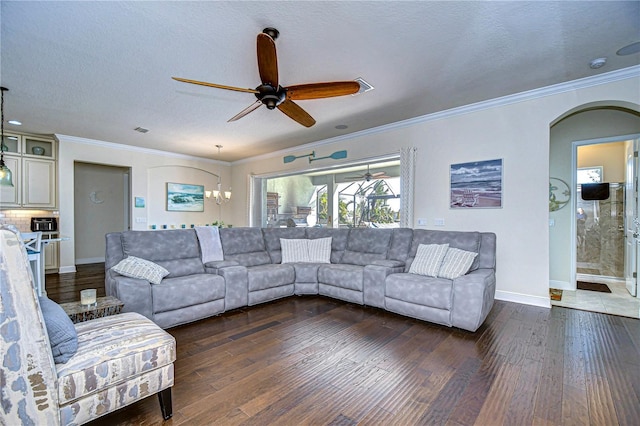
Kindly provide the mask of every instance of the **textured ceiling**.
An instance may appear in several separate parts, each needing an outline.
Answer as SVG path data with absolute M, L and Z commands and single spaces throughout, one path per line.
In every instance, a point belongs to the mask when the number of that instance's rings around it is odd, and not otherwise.
M 24 125 L 18 128 L 8 125 L 4 129 L 50 134 L 56 133 L 232 161 L 481 101 L 640 64 L 640 54 L 617 56 L 616 50 L 640 39 L 640 2 L 454 2 L 364 2 L 289 1 L 173 2 L 138 1 L 132 2 L 18 2 L 1 1 L 1 84 L 10 89 L 5 98 L 6 119 L 20 119 Z M 261 108 L 234 123 L 226 121 L 256 100 L 252 94 L 189 85 L 171 80 L 175 76 L 247 88 L 257 87 L 256 35 L 269 25 L 281 31 L 277 43 L 281 85 L 364 78 L 376 88 L 362 95 L 297 102 L 317 120 L 316 126 L 306 129 L 279 112 Z M 597 57 L 608 57 L 607 65 L 597 70 L 589 69 L 588 62 Z M 133 131 L 138 125 L 151 130 L 144 135 Z M 217 154 L 216 143 L 224 146 L 220 158 Z M 337 130 L 335 125 L 348 125 L 348 130 Z

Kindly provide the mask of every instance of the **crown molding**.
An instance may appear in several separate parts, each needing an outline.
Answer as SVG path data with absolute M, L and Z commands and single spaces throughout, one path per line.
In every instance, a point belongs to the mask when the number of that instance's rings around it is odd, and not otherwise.
M 421 123 L 453 117 L 483 110 L 517 103 L 587 88 L 633 78 L 640 79 L 640 65 L 588 77 L 505 96 L 475 103 L 380 126 L 327 139 L 312 142 L 302 145 L 231 162 L 232 166 L 271 158 L 332 144 L 373 134 L 381 133 L 415 125 Z
M 173 158 L 178 159 L 197 161 L 226 166 L 231 166 L 232 163 L 218 160 L 176 153 L 154 149 L 103 141 L 73 136 L 58 134 L 53 134 L 58 141 L 66 141 L 79 144 L 103 147 L 104 148 L 121 150 Z

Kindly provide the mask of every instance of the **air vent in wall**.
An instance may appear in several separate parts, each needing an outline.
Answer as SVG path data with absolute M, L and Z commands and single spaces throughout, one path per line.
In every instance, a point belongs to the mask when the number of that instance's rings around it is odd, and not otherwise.
M 370 91 L 374 89 L 374 87 L 363 79 L 363 78 L 360 77 L 355 79 L 360 85 L 360 90 L 352 96 L 354 96 Z
M 150 130 L 145 128 L 139 127 L 135 128 L 134 130 L 141 133 L 146 133 Z

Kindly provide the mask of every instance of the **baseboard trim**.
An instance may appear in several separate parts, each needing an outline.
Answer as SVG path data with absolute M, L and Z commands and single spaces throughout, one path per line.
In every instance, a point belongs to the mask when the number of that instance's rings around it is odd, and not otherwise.
M 527 295 L 518 293 L 514 293 L 505 291 L 496 290 L 495 299 L 505 301 L 523 304 L 541 307 L 551 309 L 551 304 L 550 297 L 543 297 Z
M 59 270 L 59 274 L 68 273 L 73 273 L 77 272 L 76 269 L 75 265 L 73 266 L 68 266 L 60 267 Z
M 550 280 L 549 283 L 549 287 L 554 289 L 565 290 L 574 291 L 576 290 L 575 286 L 572 286 L 569 282 L 554 280 Z
M 103 263 L 105 262 L 105 257 L 96 257 L 92 258 L 88 258 L 76 259 L 75 263 L 77 264 L 75 265 L 82 264 Z
M 594 282 L 609 284 L 626 284 L 625 279 L 615 277 L 603 276 L 599 276 L 595 275 L 578 273 L 576 277 L 577 281 Z

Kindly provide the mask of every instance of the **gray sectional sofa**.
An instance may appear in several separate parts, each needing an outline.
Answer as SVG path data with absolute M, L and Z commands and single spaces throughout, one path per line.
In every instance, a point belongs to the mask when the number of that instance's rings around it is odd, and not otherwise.
M 166 328 L 212 316 L 228 310 L 254 305 L 294 295 L 322 295 L 354 303 L 376 307 L 414 318 L 472 331 L 480 327 L 492 307 L 495 293 L 496 235 L 491 233 L 424 230 L 355 228 L 349 229 L 305 228 L 226 228 L 219 231 L 225 260 L 203 263 L 197 233 L 192 229 L 149 231 L 129 231 L 106 234 L 106 293 L 124 301 L 124 311 L 139 312 Z M 478 253 L 467 273 L 455 279 L 440 278 L 409 273 L 420 244 L 447 244 L 451 247 Z M 314 239 L 331 237 L 330 263 L 282 263 L 281 239 Z M 128 256 L 133 256 L 151 261 L 165 268 L 169 273 L 158 285 L 142 279 L 127 277 L 113 271 L 112 267 Z

